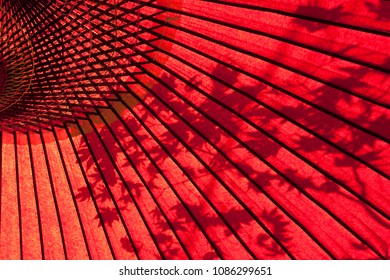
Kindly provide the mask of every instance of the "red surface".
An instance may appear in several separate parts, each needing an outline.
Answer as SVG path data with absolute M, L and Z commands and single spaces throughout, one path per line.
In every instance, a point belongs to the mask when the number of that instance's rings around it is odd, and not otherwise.
M 75 91 L 115 98 L 95 110 L 87 110 L 66 123 L 61 118 L 50 124 L 2 132 L 1 139 L 0 259 L 311 259 L 389 259 L 390 221 L 390 55 L 390 2 L 377 0 L 339 1 L 302 0 L 290 1 L 217 1 L 165 0 L 153 1 L 127 1 L 118 1 L 118 50 L 110 65 L 106 59 L 111 53 L 96 55 L 87 67 L 85 77 Z M 133 47 L 122 35 L 127 33 L 126 18 L 140 17 Z M 95 42 L 95 50 L 108 48 L 112 41 Z M 92 72 L 108 65 L 107 72 Z M 96 33 L 109 27 L 102 24 Z M 138 8 L 130 10 L 134 2 Z

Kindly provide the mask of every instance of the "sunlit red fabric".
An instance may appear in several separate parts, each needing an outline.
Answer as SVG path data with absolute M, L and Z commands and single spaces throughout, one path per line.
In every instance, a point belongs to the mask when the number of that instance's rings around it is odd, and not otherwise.
M 24 78 L 33 73 L 28 89 L 12 106 L 0 112 L 1 143 L 0 228 L 0 259 L 389 259 L 390 227 L 390 1 L 374 0 L 277 0 L 232 0 L 214 1 L 174 0 L 42 1 L 0 0 L 3 12 L 21 26 L 22 37 L 31 43 L 33 60 L 24 63 Z M 0 89 L 4 92 L 12 86 L 8 73 L 6 52 L 28 49 L 2 42 L 0 57 Z M 1 106 L 14 102 L 0 97 Z

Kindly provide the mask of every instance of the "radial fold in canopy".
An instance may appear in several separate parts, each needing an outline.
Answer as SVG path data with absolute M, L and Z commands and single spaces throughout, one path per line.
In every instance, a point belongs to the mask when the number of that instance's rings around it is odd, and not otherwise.
M 181 0 L 35 1 L 1 0 L 0 81 L 0 162 L 0 259 L 389 259 L 390 218 L 390 2 L 378 0 L 297 0 L 293 1 L 237 0 L 209 1 Z

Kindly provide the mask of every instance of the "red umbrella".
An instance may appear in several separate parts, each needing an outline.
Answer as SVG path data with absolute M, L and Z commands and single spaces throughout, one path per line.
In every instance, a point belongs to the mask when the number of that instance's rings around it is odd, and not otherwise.
M 389 259 L 390 173 L 390 96 L 389 91 L 390 53 L 390 2 L 378 0 L 331 1 L 319 0 L 272 1 L 258 0 L 195 1 L 191 0 L 75 0 L 43 1 L 1 0 L 0 81 L 1 174 L 0 217 L 0 259 L 384 259 Z

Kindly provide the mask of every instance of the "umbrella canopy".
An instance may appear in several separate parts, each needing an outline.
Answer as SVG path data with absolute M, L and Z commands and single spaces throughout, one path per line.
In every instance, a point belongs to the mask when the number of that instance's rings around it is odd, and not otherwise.
M 390 2 L 379 0 L 277 0 L 224 0 L 220 1 L 170 0 L 56 0 L 1 0 L 0 51 L 0 161 L 0 259 L 389 259 L 390 221 Z

